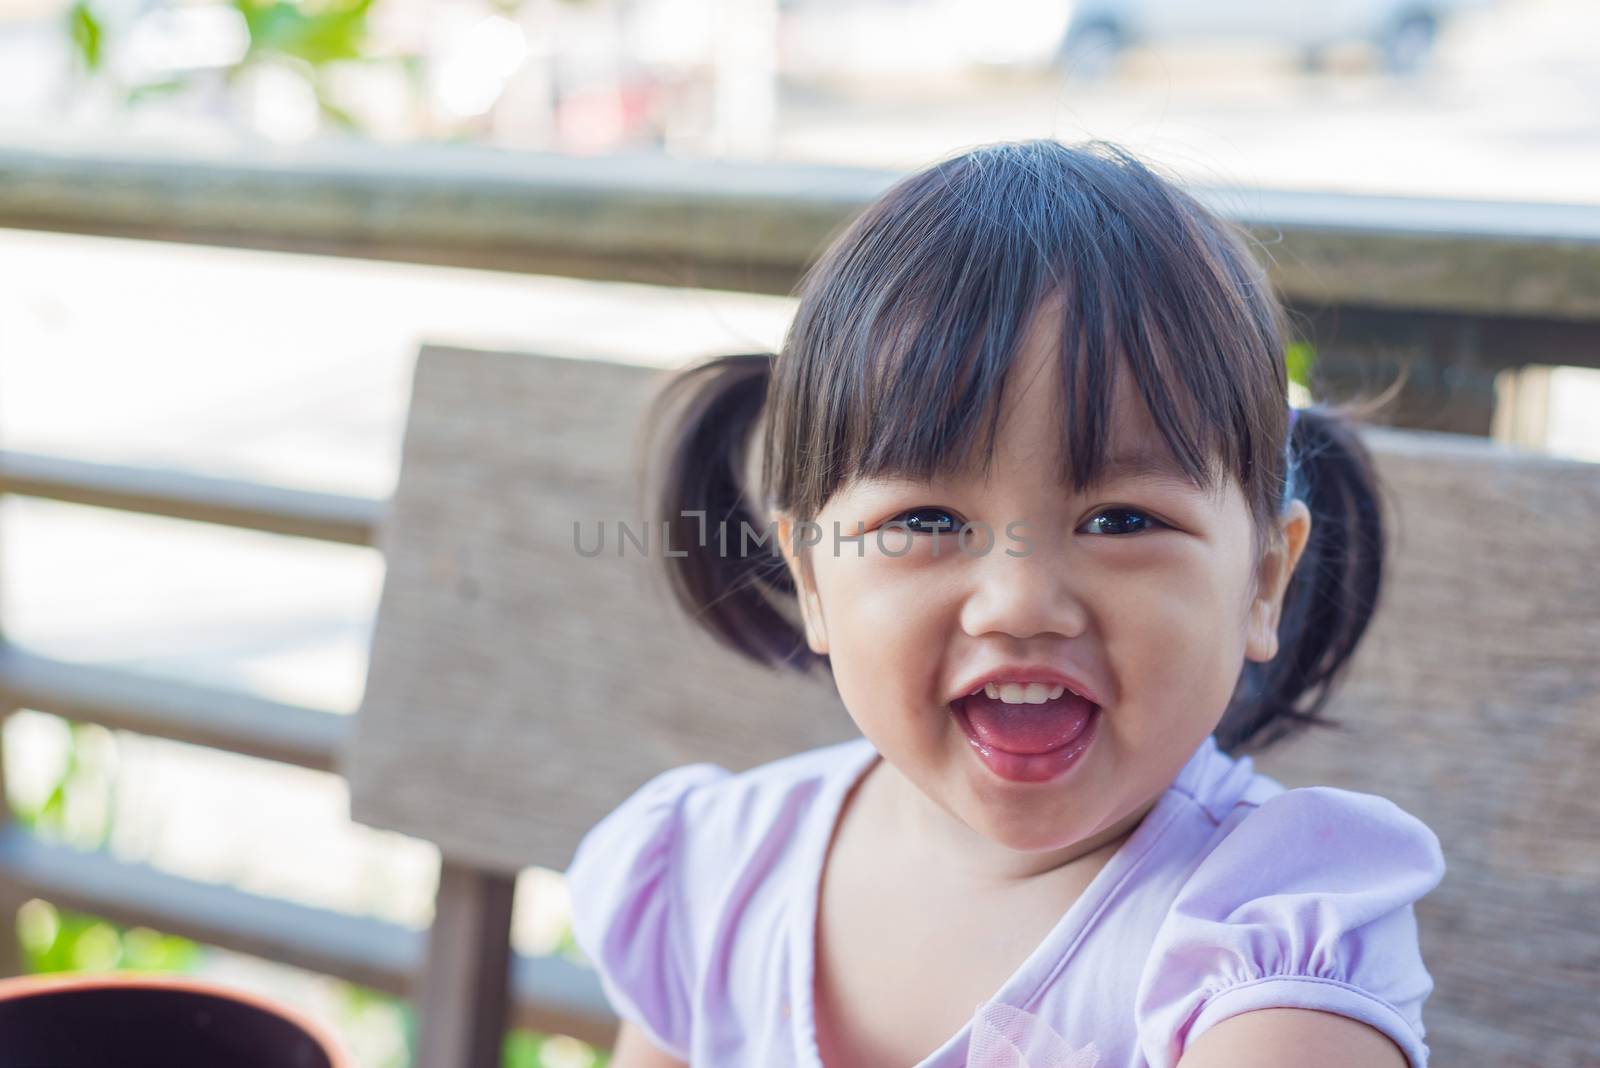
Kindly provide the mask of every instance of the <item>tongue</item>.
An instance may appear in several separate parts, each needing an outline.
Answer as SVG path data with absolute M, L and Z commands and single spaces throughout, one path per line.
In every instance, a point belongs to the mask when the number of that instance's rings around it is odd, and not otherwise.
M 1092 703 L 1067 692 L 1061 698 L 1041 704 L 1006 704 L 980 694 L 966 698 L 963 707 L 974 734 L 985 745 L 1007 752 L 1026 755 L 1040 754 L 1059 748 L 1076 738 L 1086 727 L 1096 707 Z

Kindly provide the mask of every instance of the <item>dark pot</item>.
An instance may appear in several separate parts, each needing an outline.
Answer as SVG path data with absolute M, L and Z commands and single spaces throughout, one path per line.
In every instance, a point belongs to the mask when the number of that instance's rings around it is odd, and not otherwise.
M 256 995 L 187 977 L 137 973 L 110 973 L 93 975 L 39 975 L 0 980 L 0 1068 L 355 1068 L 323 1030 L 291 1008 Z

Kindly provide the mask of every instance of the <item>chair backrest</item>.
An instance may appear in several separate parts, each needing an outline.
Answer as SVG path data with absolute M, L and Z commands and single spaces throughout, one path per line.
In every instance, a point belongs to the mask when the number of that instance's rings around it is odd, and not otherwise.
M 345 761 L 355 819 L 432 840 L 453 861 L 504 874 L 532 864 L 562 869 L 584 830 L 654 772 L 701 759 L 738 769 L 855 734 L 831 686 L 746 665 L 681 620 L 659 579 L 659 529 L 642 552 L 629 540 L 618 556 L 617 522 L 641 536 L 636 433 L 644 405 L 667 372 L 595 361 L 429 348 L 419 358 L 399 480 L 383 543 L 388 569 L 374 638 L 368 688 Z M 1600 582 L 1600 467 L 1504 451 L 1475 439 L 1374 429 L 1366 433 L 1389 489 L 1395 555 L 1379 615 L 1330 714 L 1346 728 L 1307 734 L 1256 757 L 1259 767 L 1290 785 L 1325 784 L 1384 794 L 1439 833 L 1449 870 L 1443 885 L 1418 906 L 1424 953 L 1437 983 L 1424 1017 L 1439 1065 L 1594 1063 L 1600 1016 L 1600 796 L 1581 777 L 1600 762 Z M 584 557 L 592 547 L 604 520 L 605 552 Z
M 425 348 L 417 362 L 399 479 L 381 544 L 387 569 L 371 651 L 367 690 L 345 761 L 354 819 L 429 839 L 447 856 L 486 869 L 511 872 L 532 864 L 563 870 L 583 832 L 633 788 L 664 768 L 705 759 L 739 769 L 856 734 L 830 682 L 766 670 L 745 662 L 684 621 L 661 580 L 661 529 L 646 531 L 640 502 L 637 433 L 644 407 L 669 371 L 598 361 Z M 604 523 L 604 551 L 592 553 Z

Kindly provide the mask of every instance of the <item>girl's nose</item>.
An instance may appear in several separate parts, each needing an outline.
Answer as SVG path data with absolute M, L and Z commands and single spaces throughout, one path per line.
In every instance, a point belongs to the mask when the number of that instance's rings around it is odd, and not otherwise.
M 1009 556 L 1002 544 L 983 557 L 973 560 L 968 572 L 969 583 L 959 617 L 963 629 L 969 635 L 1001 634 L 1021 638 L 1050 635 L 1073 638 L 1083 633 L 1088 627 L 1089 613 L 1066 558 L 1043 549 L 1037 542 L 1021 556 Z

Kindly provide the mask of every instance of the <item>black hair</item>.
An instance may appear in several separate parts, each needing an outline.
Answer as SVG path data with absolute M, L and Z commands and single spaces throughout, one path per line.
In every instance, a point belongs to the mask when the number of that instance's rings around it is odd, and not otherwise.
M 1262 548 L 1289 494 L 1304 499 L 1314 515 L 1311 539 L 1286 589 L 1278 655 L 1266 665 L 1248 661 L 1215 736 L 1225 751 L 1268 744 L 1306 724 L 1330 722 L 1319 715 L 1376 609 L 1385 549 L 1376 472 L 1349 419 L 1332 407 L 1302 409 L 1290 434 L 1283 310 L 1241 230 L 1116 145 L 1035 140 L 982 145 L 903 178 L 845 227 L 800 280 L 798 308 L 779 353 L 720 356 L 675 375 L 652 409 L 648 434 L 666 463 L 654 505 L 687 555 L 665 557 L 672 591 L 695 620 L 727 646 L 761 663 L 804 671 L 827 663 L 806 644 L 795 611 L 795 586 L 779 555 L 736 538 L 707 544 L 700 521 L 766 529 L 771 508 L 808 522 L 843 484 L 855 477 L 898 476 L 925 479 L 992 451 L 1004 385 L 1033 315 L 1049 297 L 1062 297 L 1063 480 L 1081 491 L 1096 480 L 1107 457 L 1114 376 L 1125 366 L 1174 460 L 1198 487 L 1232 476 L 1242 488 Z

